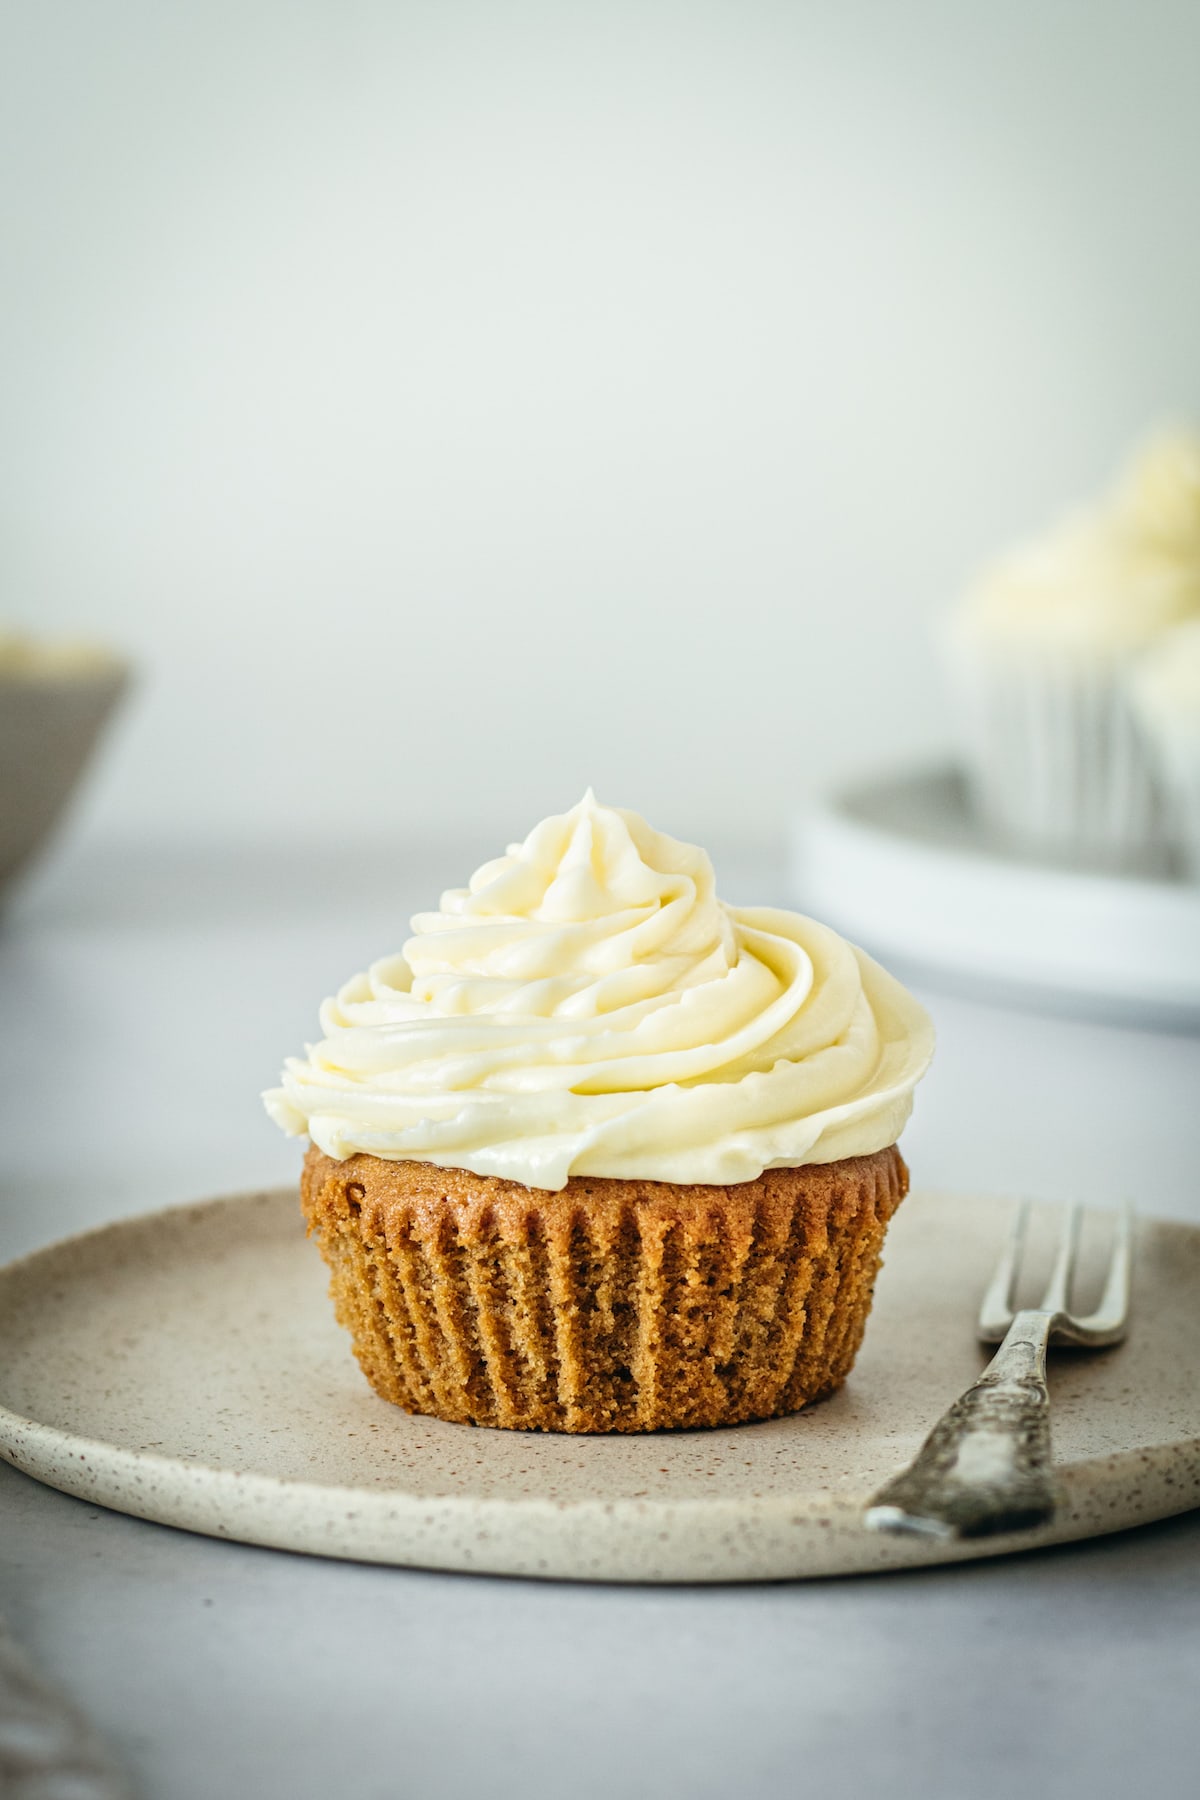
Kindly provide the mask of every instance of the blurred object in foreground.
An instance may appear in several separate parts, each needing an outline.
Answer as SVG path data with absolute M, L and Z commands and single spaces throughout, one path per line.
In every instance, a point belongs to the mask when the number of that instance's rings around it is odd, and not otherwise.
M 129 667 L 111 651 L 91 643 L 41 640 L 0 631 L 0 893 L 46 843 L 78 783 L 103 728 L 129 681 Z
M 131 1800 L 132 1791 L 110 1760 L 106 1745 L 74 1705 L 36 1672 L 0 1622 L 0 1792 L 9 1800 Z
M 1051 861 L 1101 869 L 1159 873 L 1179 847 L 1172 831 L 1177 814 L 1163 790 L 1159 760 L 1130 698 L 1139 661 L 1185 621 L 1200 618 L 1200 437 L 1181 429 L 1163 433 L 1145 444 L 1109 496 L 1071 514 L 1045 535 L 1000 559 L 971 589 L 951 621 L 946 636 L 946 661 L 961 718 L 968 775 L 981 818 L 1001 842 Z
M 960 770 L 943 768 L 886 774 L 843 788 L 812 809 L 799 822 L 793 844 L 793 894 L 801 905 L 836 926 L 907 978 L 925 973 L 949 986 L 1015 1002 L 1130 1023 L 1200 1028 L 1200 889 L 1185 882 L 1051 866 L 1006 847 L 982 826 Z

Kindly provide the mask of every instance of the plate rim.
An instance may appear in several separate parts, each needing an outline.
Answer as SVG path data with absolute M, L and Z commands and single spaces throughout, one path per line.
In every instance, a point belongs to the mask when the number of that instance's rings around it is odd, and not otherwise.
M 1200 922 L 1200 885 L 1177 878 L 1041 864 L 982 841 L 930 835 L 860 813 L 863 799 L 893 793 L 919 794 L 947 782 L 962 786 L 962 767 L 946 758 L 857 773 L 816 796 L 792 820 L 788 882 L 793 896 L 891 958 L 976 992 L 1080 1010 L 1115 1020 L 1149 1022 L 1187 1031 L 1200 1025 L 1200 959 L 1174 961 L 1149 975 L 1146 962 L 1124 973 L 1106 957 L 1090 964 L 1080 955 L 1077 933 L 1046 946 L 1047 906 L 1061 910 L 1081 905 L 1090 913 L 1122 897 L 1154 915 L 1148 937 L 1155 941 L 1164 927 L 1182 941 Z M 982 930 L 963 940 L 960 921 L 972 912 L 965 896 L 994 909 L 997 894 L 1019 911 L 1037 916 L 1039 939 L 1034 953 L 996 953 L 996 934 Z M 952 887 L 964 897 L 947 951 L 945 934 L 930 935 L 924 887 Z M 886 864 L 887 913 L 875 915 L 868 897 L 878 882 L 862 878 L 863 863 L 876 873 Z

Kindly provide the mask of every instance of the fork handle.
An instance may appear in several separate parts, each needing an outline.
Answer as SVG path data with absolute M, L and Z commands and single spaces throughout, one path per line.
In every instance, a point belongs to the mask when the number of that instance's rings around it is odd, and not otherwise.
M 1026 1311 L 1017 1314 L 993 1360 L 981 1376 L 940 1418 L 911 1464 L 873 1497 L 865 1518 L 872 1529 L 951 1537 L 970 1538 L 1028 1529 L 1051 1522 L 1058 1497 L 1052 1476 L 1046 1361 L 1047 1342 L 1054 1316 L 1052 1312 Z

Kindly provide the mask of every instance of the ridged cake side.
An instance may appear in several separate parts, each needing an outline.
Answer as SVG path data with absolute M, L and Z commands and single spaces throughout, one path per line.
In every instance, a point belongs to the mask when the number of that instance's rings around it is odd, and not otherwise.
M 329 1266 L 336 1317 L 351 1333 L 355 1355 L 376 1392 L 407 1410 L 480 1425 L 580 1433 L 723 1425 L 786 1414 L 841 1385 L 852 1365 L 866 1325 L 886 1225 L 907 1189 L 907 1170 L 895 1146 L 870 1156 L 767 1173 L 731 1188 L 575 1177 L 558 1193 L 430 1165 L 358 1155 L 340 1163 L 311 1148 L 300 1183 L 304 1212 Z

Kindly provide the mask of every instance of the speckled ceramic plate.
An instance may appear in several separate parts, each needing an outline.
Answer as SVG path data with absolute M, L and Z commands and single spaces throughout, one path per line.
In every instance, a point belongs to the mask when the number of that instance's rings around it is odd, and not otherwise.
M 0 1454 L 49 1485 L 129 1513 L 197 1531 L 291 1550 L 385 1563 L 596 1580 L 697 1581 L 815 1576 L 935 1563 L 1101 1534 L 1200 1506 L 1200 1228 L 1144 1221 L 1140 1230 L 1133 1331 L 1123 1347 L 1102 1353 L 1058 1353 L 1051 1367 L 1055 1452 L 1067 1500 L 1052 1528 L 963 1546 L 869 1534 L 860 1521 L 866 1497 L 913 1453 L 940 1411 L 978 1374 L 984 1359 L 971 1331 L 974 1308 L 1004 1233 L 1009 1203 L 914 1194 L 894 1220 L 867 1340 L 846 1390 L 790 1420 L 713 1431 L 587 1438 L 478 1429 L 407 1416 L 370 1393 L 328 1308 L 323 1267 L 303 1235 L 294 1195 L 277 1192 L 232 1197 L 129 1221 L 54 1246 L 0 1271 Z

